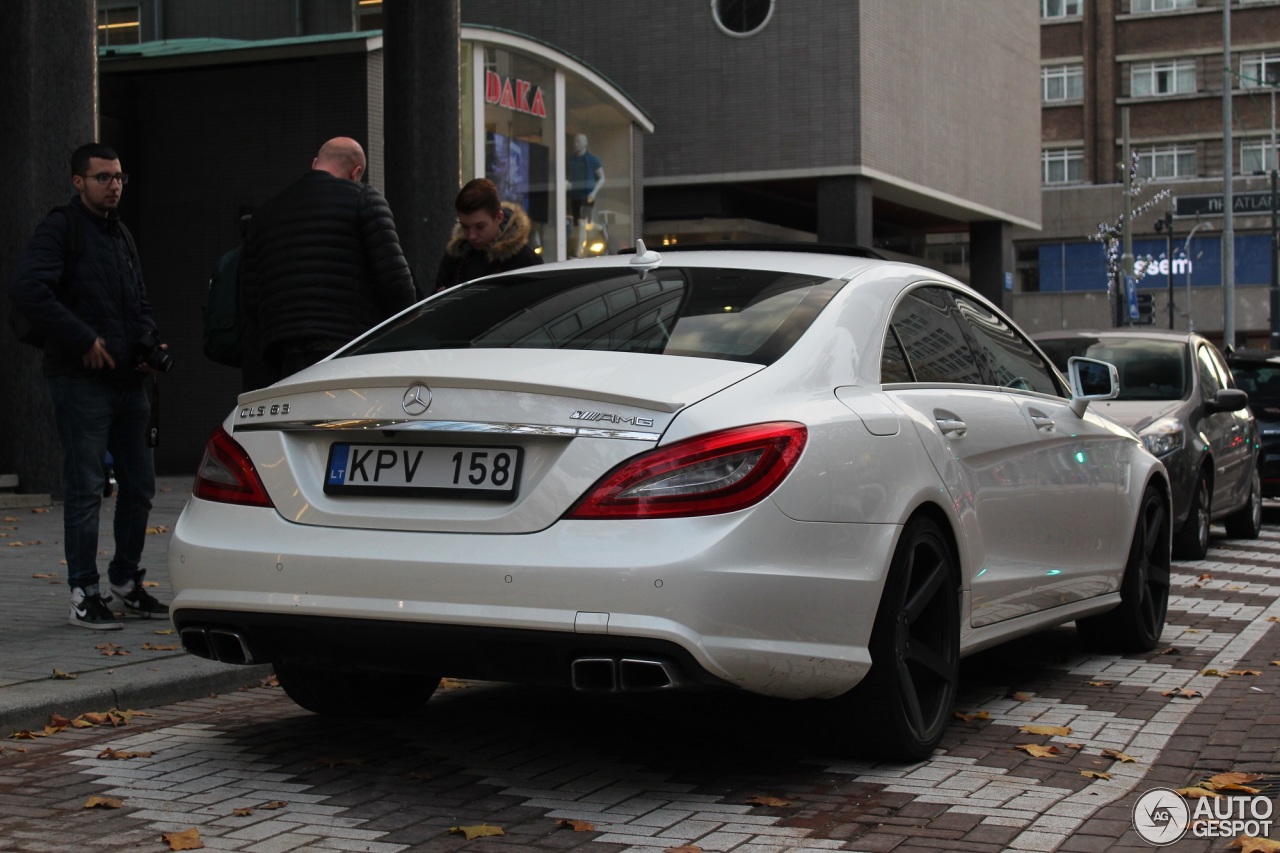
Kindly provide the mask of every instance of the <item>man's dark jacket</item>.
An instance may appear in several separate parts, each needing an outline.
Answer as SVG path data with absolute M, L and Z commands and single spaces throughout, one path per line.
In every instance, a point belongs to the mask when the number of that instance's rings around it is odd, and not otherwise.
M 134 371 L 141 352 L 139 340 L 157 333 L 138 258 L 130 251 L 115 211 L 104 217 L 95 215 L 75 196 L 68 207 L 51 212 L 36 229 L 14 271 L 8 291 L 14 308 L 21 311 L 45 337 L 44 372 L 48 375 L 90 375 L 123 383 L 142 382 L 144 374 Z M 78 217 L 84 250 L 75 265 L 75 274 L 65 293 L 59 293 L 69 232 L 67 213 Z M 116 366 L 112 371 L 93 371 L 83 365 L 82 358 L 100 336 Z
M 455 226 L 438 270 L 434 285 L 437 292 L 479 277 L 544 263 L 543 258 L 528 245 L 532 227 L 531 220 L 518 204 L 503 201 L 504 219 L 500 233 L 484 251 L 472 247 L 460 225 Z
M 370 185 L 342 179 L 320 170 L 312 170 L 254 213 L 241 257 L 240 275 L 247 356 L 273 363 L 286 350 L 326 348 L 335 349 L 419 299 L 397 235 L 391 210 L 382 194 Z

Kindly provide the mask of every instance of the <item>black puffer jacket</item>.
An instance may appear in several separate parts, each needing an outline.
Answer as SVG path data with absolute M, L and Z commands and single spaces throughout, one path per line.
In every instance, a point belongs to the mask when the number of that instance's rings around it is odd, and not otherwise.
M 140 352 L 139 339 L 157 333 L 138 258 L 131 253 L 114 211 L 106 218 L 93 214 L 75 197 L 69 207 L 52 212 L 40 223 L 15 268 L 8 291 L 15 308 L 21 311 L 45 337 L 44 372 L 48 375 L 95 375 L 124 383 L 142 381 L 143 374 L 134 371 Z M 58 294 L 69 233 L 66 212 L 78 217 L 84 251 L 75 264 L 75 275 L 66 293 Z M 83 365 L 82 356 L 101 337 L 116 366 L 113 371 L 93 371 Z
M 412 277 L 400 245 L 391 211 L 381 192 L 369 185 L 338 178 L 324 171 L 312 170 L 254 213 L 242 253 L 240 271 L 245 323 L 245 343 L 255 355 L 271 360 L 274 353 L 290 348 L 325 347 L 337 348 L 418 299 Z
M 460 225 L 455 226 L 438 270 L 434 286 L 437 292 L 467 281 L 492 274 L 542 264 L 544 259 L 528 245 L 532 229 L 531 220 L 520 206 L 512 202 L 501 202 L 504 215 L 501 232 L 483 252 L 472 247 Z

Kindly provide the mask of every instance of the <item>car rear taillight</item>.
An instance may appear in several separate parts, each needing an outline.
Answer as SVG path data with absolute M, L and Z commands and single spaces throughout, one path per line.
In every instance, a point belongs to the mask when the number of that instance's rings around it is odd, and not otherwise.
M 273 504 L 247 452 L 219 425 L 209 438 L 197 474 L 193 495 L 201 499 L 247 506 L 272 508 Z
M 706 515 L 736 511 L 756 503 L 771 493 L 794 467 L 806 443 L 808 430 L 801 423 L 775 422 L 731 429 L 678 442 L 628 461 L 603 478 L 564 516 L 570 519 L 662 518 Z

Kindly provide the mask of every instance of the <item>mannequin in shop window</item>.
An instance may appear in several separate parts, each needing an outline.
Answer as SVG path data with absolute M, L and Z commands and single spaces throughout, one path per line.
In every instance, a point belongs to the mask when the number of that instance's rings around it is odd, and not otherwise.
M 600 159 L 588 150 L 588 137 L 581 133 L 574 135 L 573 152 L 569 157 L 566 170 L 568 181 L 567 198 L 576 238 L 571 242 L 571 254 L 581 256 L 591 222 L 595 202 L 598 194 L 605 182 L 605 173 Z

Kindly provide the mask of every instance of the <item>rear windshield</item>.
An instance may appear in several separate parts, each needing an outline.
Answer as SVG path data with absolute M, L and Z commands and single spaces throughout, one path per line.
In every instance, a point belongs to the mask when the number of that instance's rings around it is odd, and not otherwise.
M 1038 340 L 1037 344 L 1061 370 L 1066 371 L 1068 357 L 1083 356 L 1109 362 L 1117 367 L 1120 378 L 1119 400 L 1182 400 L 1190 393 L 1191 385 L 1189 376 L 1190 364 L 1187 346 L 1183 342 L 1139 339 L 1130 340 L 1080 337 L 1068 339 Z
M 1269 362 L 1232 362 L 1230 365 L 1236 386 L 1244 390 L 1249 394 L 1250 404 L 1256 406 L 1264 404 L 1275 405 L 1280 399 L 1280 365 Z
M 341 352 L 338 357 L 419 350 L 486 348 L 573 349 L 689 356 L 771 364 L 789 349 L 845 282 L 771 271 L 701 268 L 655 270 L 642 277 L 638 271 L 614 268 L 535 272 L 467 284 L 450 290 Z

